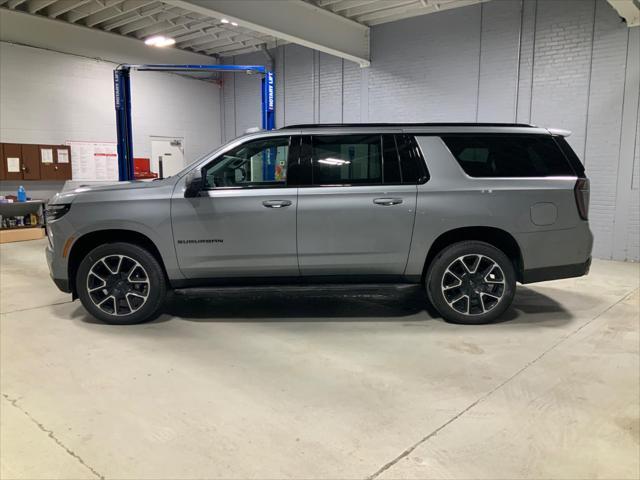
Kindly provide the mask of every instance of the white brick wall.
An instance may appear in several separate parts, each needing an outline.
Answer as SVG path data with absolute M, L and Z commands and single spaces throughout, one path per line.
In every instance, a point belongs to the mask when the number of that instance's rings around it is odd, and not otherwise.
M 594 34 L 587 132 L 586 152 L 581 156 L 592 179 L 591 205 L 590 209 L 591 225 L 595 238 L 594 250 L 596 255 L 606 257 L 611 256 L 611 246 L 613 242 L 613 226 L 616 203 L 616 186 L 618 174 L 617 166 L 620 149 L 620 136 L 625 78 L 628 27 L 621 23 L 616 12 L 604 3 L 597 3 Z
M 113 83 L 113 70 L 116 64 L 34 48 L 0 42 L 0 142 L 57 144 L 69 141 L 116 141 Z M 166 73 L 134 72 L 132 76 L 132 113 L 134 129 L 134 155 L 144 157 L 150 156 L 150 135 L 185 137 L 185 160 L 197 158 L 221 143 L 220 122 L 220 88 L 213 84 Z
M 586 166 L 592 181 L 591 225 L 595 235 L 594 253 L 597 257 L 638 260 L 640 256 L 638 145 L 629 149 L 627 131 L 637 131 L 638 114 L 623 116 L 623 103 L 640 83 L 639 77 L 629 74 L 629 55 L 640 56 L 640 35 L 628 33 L 639 28 L 628 29 L 605 0 L 494 0 L 483 4 L 441 12 L 373 27 L 371 32 L 372 66 L 367 69 L 294 45 L 279 47 L 276 52 L 277 92 L 285 98 L 278 100 L 277 125 L 318 121 L 325 122 L 389 122 L 470 121 L 529 122 L 543 126 L 570 129 L 573 133 L 568 140 Z M 235 91 L 235 97 L 246 95 L 245 91 Z M 236 63 L 247 63 L 238 56 Z M 621 180 L 622 173 L 630 178 Z
M 519 2 L 508 0 L 495 0 L 482 5 L 482 25 L 480 67 L 480 73 L 477 122 L 490 122 L 503 121 L 510 118 L 515 122 L 515 118 L 518 66 L 518 47 L 520 32 L 521 6 Z

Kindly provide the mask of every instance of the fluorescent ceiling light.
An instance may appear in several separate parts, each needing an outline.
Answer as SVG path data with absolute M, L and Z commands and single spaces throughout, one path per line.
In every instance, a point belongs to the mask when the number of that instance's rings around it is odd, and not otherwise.
M 173 45 L 176 43 L 175 39 L 167 37 L 160 35 L 156 35 L 158 36 L 153 36 L 146 39 L 145 42 L 146 45 L 158 47 L 165 47 Z
M 221 23 L 225 24 L 229 23 L 229 20 L 225 18 L 222 18 L 221 21 Z
M 239 26 L 237 25 L 239 24 L 235 22 L 231 22 L 231 25 L 235 27 Z
M 318 162 L 319 163 L 327 165 L 338 166 L 346 165 L 351 163 L 350 161 L 334 158 L 326 158 L 322 159 L 319 159 Z

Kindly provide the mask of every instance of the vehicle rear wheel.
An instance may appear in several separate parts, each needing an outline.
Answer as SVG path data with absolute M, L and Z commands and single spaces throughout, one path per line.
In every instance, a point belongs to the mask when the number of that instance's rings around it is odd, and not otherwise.
M 482 324 L 494 321 L 500 317 L 511 304 L 515 293 L 516 281 L 514 267 L 510 260 L 502 251 L 487 243 L 478 241 L 465 241 L 451 245 L 440 252 L 432 262 L 426 277 L 426 289 L 431 302 L 446 321 L 454 323 L 469 324 Z
M 166 283 L 162 269 L 156 258 L 143 248 L 132 244 L 119 242 L 102 245 L 95 248 L 81 261 L 76 277 L 76 287 L 78 295 L 84 307 L 91 315 L 105 323 L 123 325 L 137 324 L 153 319 L 160 313 L 166 294 Z

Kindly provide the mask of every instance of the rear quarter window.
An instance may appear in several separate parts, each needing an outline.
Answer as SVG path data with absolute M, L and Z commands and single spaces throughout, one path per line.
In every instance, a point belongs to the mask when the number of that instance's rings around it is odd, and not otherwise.
M 537 177 L 560 176 L 574 176 L 576 173 L 557 144 L 551 136 L 541 135 L 482 135 L 453 134 L 440 136 L 446 145 L 467 175 L 474 177 Z

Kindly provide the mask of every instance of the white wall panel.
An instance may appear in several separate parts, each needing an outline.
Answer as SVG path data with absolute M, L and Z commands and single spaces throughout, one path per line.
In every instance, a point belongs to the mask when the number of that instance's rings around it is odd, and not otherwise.
M 482 13 L 482 30 L 481 39 L 480 72 L 477 122 L 497 122 L 510 118 L 515 122 L 516 95 L 517 91 L 518 61 L 521 9 L 521 2 L 510 0 L 495 0 L 481 5 Z
M 588 107 L 589 111 L 587 128 L 586 149 L 583 159 L 589 174 L 593 179 L 592 185 L 590 214 L 595 240 L 594 253 L 602 258 L 612 256 L 613 229 L 616 204 L 616 187 L 618 172 L 617 168 L 620 151 L 620 142 L 627 48 L 628 28 L 620 20 L 616 12 L 605 3 L 597 3 L 591 74 L 591 83 Z
M 439 13 L 381 25 L 372 30 L 372 66 L 369 70 L 369 120 L 373 122 L 398 121 L 441 121 L 453 118 L 463 121 L 476 121 L 480 36 L 480 4 L 458 10 L 450 10 Z
M 29 47 L 0 42 L 0 142 L 59 144 L 68 141 L 93 141 L 116 142 L 113 74 L 115 64 Z M 220 119 L 220 88 L 214 84 L 165 73 L 133 72 L 132 77 L 132 109 L 135 156 L 146 157 L 150 155 L 150 135 L 176 136 L 185 138 L 185 160 L 195 159 L 221 143 Z

